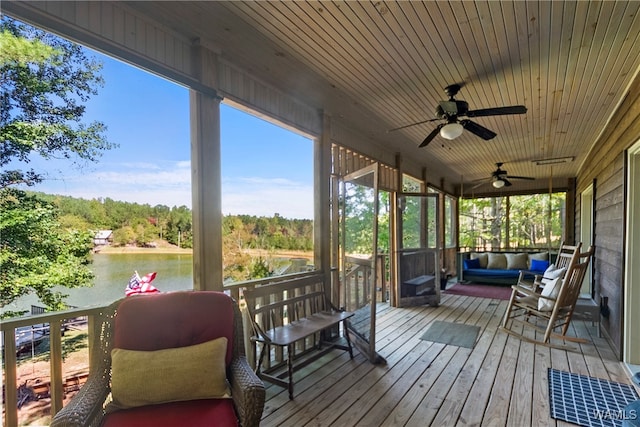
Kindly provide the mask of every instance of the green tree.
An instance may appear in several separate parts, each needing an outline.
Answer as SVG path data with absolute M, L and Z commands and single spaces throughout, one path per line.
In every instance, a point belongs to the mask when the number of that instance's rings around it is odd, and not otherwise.
M 0 234 L 1 238 L 0 255 L 1 268 L 0 300 L 3 309 L 18 298 L 33 293 L 50 311 L 65 309 L 64 299 L 66 295 L 60 291 L 59 287 L 71 288 L 91 285 L 93 276 L 88 267 L 90 262 L 91 236 L 88 232 L 61 229 L 58 220 L 58 211 L 52 204 L 20 190 L 5 188 L 0 193 Z M 8 317 L 24 313 L 3 310 L 2 317 Z
M 50 311 L 63 308 L 65 295 L 58 288 L 90 285 L 93 277 L 88 266 L 91 247 L 91 236 L 87 233 L 63 229 L 58 222 L 58 213 L 53 204 L 39 197 L 15 188 L 16 185 L 34 185 L 47 178 L 33 169 L 22 169 L 36 156 L 46 159 L 65 158 L 78 165 L 97 160 L 102 151 L 113 147 L 103 136 L 104 124 L 97 122 L 84 124 L 85 103 L 103 82 L 99 72 L 102 66 L 85 55 L 81 47 L 62 39 L 3 16 L 0 25 L 0 168 L 0 202 L 3 214 L 0 223 L 0 258 L 2 262 L 0 296 L 4 316 L 11 315 L 5 307 L 19 297 L 34 293 Z

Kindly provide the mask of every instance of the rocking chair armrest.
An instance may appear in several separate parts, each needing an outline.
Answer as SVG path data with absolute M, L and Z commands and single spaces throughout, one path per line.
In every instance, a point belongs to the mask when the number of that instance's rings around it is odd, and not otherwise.
M 522 286 L 520 283 L 512 286 L 512 289 L 517 293 L 525 295 L 523 296 L 532 297 L 539 297 L 540 293 L 536 292 L 536 289 L 531 287 L 527 285 Z
M 109 376 L 103 371 L 101 372 L 97 371 L 89 376 L 86 382 L 80 389 L 76 395 L 55 416 L 52 421 L 51 426 L 56 427 L 74 427 L 97 426 L 101 424 L 104 413 L 104 408 L 106 400 L 110 393 Z
M 229 368 L 229 379 L 233 401 L 240 420 L 241 427 L 255 427 L 259 426 L 265 401 L 265 389 L 264 384 L 249 365 L 245 357 L 237 357 L 233 359 Z

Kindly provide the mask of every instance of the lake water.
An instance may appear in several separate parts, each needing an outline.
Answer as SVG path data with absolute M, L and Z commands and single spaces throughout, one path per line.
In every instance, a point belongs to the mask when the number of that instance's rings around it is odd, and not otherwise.
M 70 295 L 66 300 L 69 305 L 79 307 L 106 305 L 125 296 L 124 292 L 130 278 L 136 269 L 141 277 L 148 273 L 157 272 L 157 276 L 152 284 L 161 291 L 171 291 L 193 288 L 192 277 L 193 273 L 192 254 L 94 254 L 93 262 L 91 268 L 95 275 L 94 286 L 88 288 L 84 287 L 71 289 L 61 288 L 61 292 Z M 35 296 L 31 295 L 20 299 L 2 310 L 30 310 L 31 305 L 42 305 Z

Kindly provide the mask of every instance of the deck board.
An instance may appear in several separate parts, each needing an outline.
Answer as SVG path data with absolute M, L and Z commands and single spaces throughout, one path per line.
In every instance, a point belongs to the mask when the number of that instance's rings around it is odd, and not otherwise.
M 295 373 L 295 400 L 289 400 L 285 389 L 277 386 L 267 385 L 267 398 L 261 426 L 493 426 L 532 425 L 565 427 L 570 425 L 550 418 L 549 412 L 547 368 L 554 368 L 621 382 L 630 383 L 622 365 L 615 357 L 606 340 L 598 336 L 596 327 L 589 321 L 573 321 L 569 334 L 586 337 L 594 342 L 585 344 L 574 344 L 575 351 L 560 350 L 526 342 L 498 330 L 507 302 L 498 300 L 443 294 L 441 305 L 437 308 L 425 306 L 398 309 L 385 307 L 378 310 L 377 329 L 377 350 L 387 361 L 386 365 L 371 365 L 357 350 L 353 360 L 343 351 L 333 351 Z M 419 339 L 434 320 L 480 325 L 480 334 L 473 350 Z

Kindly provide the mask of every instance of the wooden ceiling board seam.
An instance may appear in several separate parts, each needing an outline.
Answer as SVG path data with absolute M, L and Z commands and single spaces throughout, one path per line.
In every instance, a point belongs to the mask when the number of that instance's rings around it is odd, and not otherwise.
M 456 41 L 460 40 L 461 36 L 458 25 L 458 20 L 453 11 L 449 3 L 445 2 L 434 2 L 430 4 L 431 8 L 431 13 L 439 12 L 441 18 L 440 22 L 447 23 L 446 27 L 446 31 L 449 35 L 449 39 L 455 43 L 448 46 L 444 43 L 447 50 L 451 56 L 451 60 L 452 80 L 450 84 L 458 82 L 465 79 L 470 73 L 465 64 L 465 55 L 460 49 Z M 472 86 L 468 86 L 465 91 L 466 96 L 478 98 L 478 94 L 473 92 Z M 437 32 L 444 38 L 442 35 L 444 31 Z M 456 23 L 455 27 L 452 23 Z
M 280 23 L 282 16 L 276 17 L 275 10 L 261 12 L 256 7 L 261 9 L 262 5 L 259 1 L 254 4 L 248 4 L 236 2 L 230 2 L 227 7 L 235 11 L 236 15 L 258 29 L 261 29 L 261 34 L 265 37 L 280 50 L 284 48 L 288 49 L 287 54 L 324 78 L 327 76 L 326 70 L 319 69 L 310 64 L 306 56 L 299 52 L 307 52 L 307 56 L 316 53 L 308 51 L 308 46 L 298 43 L 293 39 L 285 40 L 284 36 L 273 22 L 276 18 Z M 289 28 L 288 23 L 283 23 L 281 27 Z M 300 47 L 301 51 L 295 51 L 296 47 Z M 301 39 L 297 35 L 296 40 Z M 268 27 L 262 24 L 267 23 Z M 275 4 L 271 6 L 275 8 Z
M 620 12 L 620 19 L 616 20 L 614 15 L 610 23 L 610 27 L 614 27 L 616 31 L 616 37 L 614 37 L 614 43 L 607 49 L 608 53 L 605 63 L 604 69 L 617 69 L 621 71 L 616 74 L 610 71 L 605 73 L 605 78 L 597 82 L 603 86 L 603 90 L 608 87 L 617 88 L 617 92 L 602 93 L 604 98 L 609 100 L 602 104 L 599 110 L 601 115 L 608 115 L 607 112 L 613 110 L 619 101 L 624 95 L 629 77 L 638 66 L 640 54 L 640 46 L 631 40 L 627 40 L 617 37 L 617 33 L 628 34 L 635 21 L 640 31 L 640 17 L 638 13 L 638 9 L 640 3 L 634 2 L 632 3 L 627 3 L 625 10 Z M 635 11 L 628 12 L 627 9 L 632 6 L 635 6 Z M 631 63 L 627 66 L 623 65 L 631 58 Z M 623 19 L 630 16 L 634 16 L 634 19 Z M 604 120 L 608 120 L 608 116 Z
M 513 99 L 514 105 L 524 104 L 529 110 L 530 105 L 525 100 L 524 92 L 520 84 L 522 81 L 522 76 L 517 47 L 517 31 L 513 14 L 513 8 L 506 2 L 488 2 L 489 12 L 490 16 L 500 16 L 502 25 L 494 24 L 495 32 L 502 31 L 501 36 L 496 38 L 498 42 L 502 41 L 501 51 L 506 52 L 506 56 L 509 60 L 509 74 L 504 76 L 507 88 L 512 87 L 513 95 L 510 99 Z M 519 124 L 524 122 L 524 126 L 518 125 L 514 134 L 516 139 L 520 141 L 525 141 L 527 133 L 525 129 L 527 122 L 526 117 L 525 120 L 519 120 Z M 531 143 L 525 143 L 527 154 L 535 145 Z M 516 35 L 516 42 L 511 41 L 513 35 Z M 528 110 L 527 115 L 533 114 Z
M 285 15 L 279 12 L 277 16 L 274 10 L 266 10 L 265 6 L 276 8 L 276 3 L 257 2 L 249 4 L 232 2 L 232 4 L 241 7 L 241 11 L 256 25 L 262 28 L 263 33 L 272 40 L 276 39 L 281 41 L 283 47 L 288 47 L 288 54 L 295 55 L 296 59 L 305 64 L 327 80 L 330 84 L 334 83 L 331 78 L 333 74 L 327 71 L 328 65 L 332 65 L 338 60 L 344 62 L 344 58 L 333 57 L 326 49 L 324 50 L 318 46 L 315 48 L 305 41 L 305 37 L 300 35 L 296 35 L 296 31 L 291 31 L 291 27 L 302 29 L 299 25 L 300 19 L 293 19 L 286 17 L 287 21 L 283 21 Z M 286 29 L 290 36 L 286 37 L 282 29 Z M 335 71 L 338 71 L 344 67 L 335 66 Z M 309 58 L 315 58 L 320 59 L 317 61 L 309 61 Z M 342 82 L 349 82 L 345 75 Z M 276 18 L 280 25 L 275 24 L 274 19 Z M 256 8 L 260 8 L 265 12 L 262 13 Z M 314 40 L 313 37 L 307 36 L 308 39 Z M 249 10 L 242 8 L 244 6 L 250 8 Z M 268 22 L 268 26 L 261 23 Z M 300 52 L 306 53 L 304 56 Z
M 593 141 L 591 145 L 592 148 L 595 143 L 596 143 L 602 131 L 603 128 L 604 130 L 604 124 L 601 128 L 600 126 L 601 131 L 599 133 L 592 135 Z M 613 104 L 617 105 L 619 101 L 620 97 L 624 95 L 623 91 L 626 90 L 622 87 L 618 88 L 621 92 L 621 96 L 619 97 L 615 101 L 615 103 L 612 100 L 611 105 L 613 105 Z M 607 116 L 603 118 L 603 123 L 610 119 L 611 117 L 610 113 L 607 113 Z M 601 114 L 605 114 L 605 112 L 601 112 Z M 636 22 L 637 20 L 637 14 L 636 16 Z M 616 107 L 611 107 L 614 108 Z
M 520 44 L 519 48 L 523 57 L 526 66 L 523 70 L 524 74 L 523 83 L 530 105 L 529 109 L 532 119 L 529 123 L 530 129 L 529 131 L 533 138 L 532 144 L 537 144 L 544 145 L 544 141 L 538 131 L 539 121 L 541 117 L 540 105 L 538 97 L 538 80 L 535 78 L 536 72 L 532 64 L 534 59 L 532 56 L 533 46 L 530 45 L 529 14 L 526 8 L 526 3 L 515 3 L 515 10 L 518 15 L 517 19 L 520 26 L 518 35 Z
M 374 58 L 378 57 L 381 50 L 387 54 L 388 59 L 383 61 L 383 63 L 371 64 L 370 68 L 374 70 L 384 70 L 386 75 L 383 80 L 379 81 L 376 88 L 369 87 L 363 90 L 363 96 L 375 98 L 384 99 L 386 109 L 393 111 L 401 111 L 407 107 L 407 104 L 402 104 L 400 100 L 396 100 L 393 92 L 390 88 L 389 81 L 393 81 L 393 77 L 389 70 L 397 60 L 390 54 L 386 48 L 378 47 L 374 46 L 371 40 L 378 41 L 374 34 L 370 32 L 368 37 L 363 33 L 359 31 L 351 31 L 350 35 L 352 42 L 359 46 L 368 53 L 368 56 Z M 355 11 L 351 10 L 346 3 L 340 8 L 336 8 L 344 17 L 344 21 L 347 21 L 351 26 L 355 20 L 361 21 L 361 26 L 366 28 L 366 26 L 361 20 L 361 16 Z M 333 5 L 330 3 L 324 5 L 326 10 L 330 13 L 336 14 L 328 7 Z M 353 15 L 348 16 L 346 10 L 350 10 Z M 398 64 L 395 68 L 401 68 Z M 379 95 L 383 92 L 384 97 Z M 415 108 L 417 111 L 418 107 L 416 104 Z
M 330 52 L 320 50 L 311 52 L 308 56 L 302 58 L 307 65 L 326 78 L 332 74 L 327 72 L 327 68 L 322 67 L 336 63 L 330 60 L 326 55 L 330 55 Z M 367 80 L 361 79 L 349 79 L 346 74 L 337 71 L 334 75 L 342 75 L 341 84 L 341 88 L 344 92 L 356 100 L 362 93 L 366 93 L 368 88 L 364 87 L 359 91 L 354 92 L 353 87 L 358 87 L 361 81 L 363 83 Z M 265 21 L 270 23 L 270 29 L 264 29 L 273 34 L 273 37 L 278 37 L 279 29 L 284 28 L 289 28 L 289 24 L 282 22 L 281 26 L 273 25 L 272 20 L 266 19 Z M 300 40 L 299 45 L 301 50 L 308 52 L 308 48 L 312 48 L 300 37 L 295 37 Z M 315 66 L 307 60 L 308 57 L 315 58 L 322 58 L 326 60 L 318 62 Z M 289 19 L 289 22 L 298 26 L 297 19 Z M 336 70 L 346 70 L 347 67 L 336 67 Z M 266 2 L 255 2 L 256 7 Z M 342 58 L 342 63 L 346 64 L 348 61 Z M 270 12 L 267 12 L 267 16 L 272 16 Z M 314 37 L 309 37 L 310 40 L 315 40 Z M 354 73 L 350 73 L 349 76 L 354 76 Z M 289 49 L 293 49 L 289 43 Z M 335 42 L 339 45 L 339 40 Z M 256 19 L 254 15 L 252 19 Z M 291 42 L 294 40 L 290 38 Z
M 557 60 L 559 65 L 557 75 L 558 80 L 562 81 L 561 89 L 562 93 L 559 100 L 557 125 L 556 134 L 561 146 L 566 147 L 562 153 L 576 153 L 580 150 L 575 150 L 575 141 L 571 138 L 567 131 L 571 124 L 569 112 L 570 83 L 569 81 L 576 71 L 573 67 L 570 74 L 568 70 L 573 63 L 571 55 L 571 35 L 573 32 L 573 26 L 574 20 L 566 19 L 567 23 L 562 26 L 564 27 L 560 36 L 560 47 Z M 575 16 L 575 3 L 567 3 L 564 8 L 571 10 L 570 16 Z M 569 15 L 565 11 L 565 16 Z
M 547 69 L 546 73 L 547 79 L 546 94 L 546 101 L 549 118 L 545 121 L 547 125 L 545 132 L 546 137 L 549 141 L 552 155 L 557 150 L 562 150 L 558 148 L 562 143 L 561 138 L 558 137 L 558 128 L 559 124 L 558 119 L 562 94 L 562 82 L 559 78 L 560 62 L 565 63 L 566 58 L 561 56 L 562 36 L 563 27 L 562 23 L 562 14 L 564 6 L 564 2 L 548 2 L 548 19 L 539 20 L 547 23 L 547 27 L 541 28 L 541 34 L 549 34 L 547 43 L 540 44 L 545 47 L 541 50 L 541 62 L 547 65 Z
M 572 53 L 572 36 L 574 29 L 575 19 L 576 2 L 568 2 L 562 4 L 563 7 L 562 16 L 566 17 L 571 16 L 572 19 L 567 19 L 561 18 L 562 31 L 560 35 L 558 54 L 558 62 L 563 66 L 558 68 L 556 78 L 559 84 L 555 88 L 561 87 L 562 94 L 558 108 L 558 112 L 556 136 L 561 144 L 572 143 L 568 139 L 567 129 L 570 118 L 568 114 L 570 91 L 571 82 L 575 72 L 575 68 Z
M 407 95 L 417 92 L 420 88 L 416 78 L 411 76 L 407 66 L 401 62 L 403 58 L 395 58 L 387 63 L 386 69 L 402 70 L 400 77 L 395 79 L 390 74 L 384 84 L 385 91 L 390 89 L 391 93 L 385 96 L 379 96 L 380 91 L 375 88 L 369 89 L 369 95 L 375 97 L 379 113 L 383 116 L 396 117 L 395 123 L 402 125 L 424 120 L 424 103 L 421 97 L 416 98 Z M 371 32 L 368 37 L 362 33 L 360 39 L 365 43 L 373 39 L 379 38 Z M 410 128 L 398 133 L 407 135 L 416 129 Z M 366 12 L 360 11 L 351 11 L 360 17 Z M 407 94 L 404 102 L 398 93 L 403 93 Z M 391 43 L 390 41 L 383 49 L 388 50 Z M 383 31 L 378 28 L 379 33 Z M 408 137 L 410 140 L 415 138 Z
M 604 85 L 611 76 L 610 65 L 610 60 L 616 61 L 619 56 L 618 52 L 615 52 L 615 46 L 602 43 L 600 51 L 597 56 L 594 70 L 602 70 L 601 74 L 592 73 L 588 87 L 593 88 L 594 96 L 592 98 L 593 111 L 595 116 L 591 120 L 594 128 L 597 123 L 601 129 L 606 119 L 602 103 L 604 100 L 609 99 L 608 104 L 613 104 L 613 99 L 605 90 Z M 605 35 L 611 32 L 617 32 L 620 26 L 624 12 L 623 8 L 626 8 L 626 4 L 621 2 L 620 3 L 614 2 L 613 6 L 615 13 L 608 14 L 609 20 L 603 31 Z M 609 37 L 597 38 L 595 40 L 608 40 Z M 621 91 L 622 87 L 617 90 Z M 606 78 L 601 77 L 606 76 Z
M 490 60 L 486 59 L 490 57 L 489 50 L 480 45 L 484 40 L 483 32 L 476 23 L 480 23 L 480 18 L 475 7 L 474 2 L 454 2 L 451 5 L 461 35 L 460 40 L 461 45 L 464 46 L 468 58 L 479 58 L 482 70 L 475 67 L 468 73 L 469 76 L 473 75 L 486 74 L 488 69 L 493 70 L 493 65 Z M 479 103 L 488 107 L 499 104 L 494 95 L 497 93 L 496 87 L 495 74 L 492 74 L 485 80 L 491 90 L 486 90 L 486 85 L 468 85 L 467 90 L 474 88 L 478 94 L 475 103 Z M 475 108 L 470 106 L 471 110 Z
M 591 85 L 593 79 L 597 68 L 598 56 L 602 50 L 602 46 L 597 44 L 598 40 L 603 40 L 607 25 L 603 25 L 601 21 L 601 15 L 607 3 L 598 3 L 596 10 L 594 3 L 590 1 L 590 5 L 594 6 L 593 13 L 597 12 L 595 19 L 587 21 L 593 23 L 586 27 L 586 33 L 591 36 L 589 40 L 589 46 L 584 69 L 582 90 L 586 93 L 582 104 L 591 109 L 597 97 L 596 88 Z M 579 130 L 575 131 L 577 135 L 588 138 L 595 133 L 593 130 L 594 122 L 587 122 L 594 119 L 586 114 L 586 108 L 581 108 L 582 113 L 578 116 L 576 121 L 580 123 Z M 590 17 L 594 16 L 590 12 Z M 590 27 L 592 31 L 588 31 Z
M 391 12 L 395 20 L 396 27 L 403 32 L 407 40 L 411 45 L 413 52 L 409 52 L 414 63 L 415 69 L 413 72 L 415 80 L 420 82 L 419 87 L 420 90 L 412 94 L 408 94 L 415 98 L 419 98 L 422 105 L 422 114 L 423 120 L 429 118 L 435 118 L 434 108 L 436 104 L 433 102 L 434 94 L 433 86 L 425 83 L 434 77 L 438 80 L 444 80 L 442 72 L 438 66 L 438 61 L 431 56 L 431 50 L 427 49 L 423 41 L 422 37 L 418 35 L 418 31 L 423 28 L 421 24 L 410 18 L 410 15 L 414 17 L 416 13 L 411 3 L 401 3 L 402 7 L 397 8 L 397 13 Z M 430 79 L 425 78 L 425 70 L 430 71 Z M 409 32 L 405 31 L 404 28 L 411 28 Z M 433 49 L 438 56 L 439 52 Z
M 600 129 L 605 129 L 606 123 L 611 121 L 612 116 L 610 112 L 600 111 L 601 116 L 607 115 L 603 119 L 603 125 Z M 588 150 L 590 150 L 597 142 L 602 133 L 602 130 L 600 132 L 592 136 L 592 142 L 589 146 Z M 616 97 L 615 104 L 612 100 L 610 103 L 611 106 L 609 111 L 614 108 L 619 104 L 619 100 L 625 94 L 621 92 L 621 96 Z M 627 89 L 623 88 L 628 84 L 619 85 L 620 91 L 623 92 Z M 637 65 L 638 54 L 635 50 L 635 62 Z M 620 79 L 627 82 L 630 80 L 624 79 L 621 72 Z M 637 44 L 633 44 L 633 41 L 630 41 L 630 45 L 633 47 L 637 47 Z M 635 21 L 637 24 L 637 11 L 635 17 Z M 631 49 L 632 53 L 635 49 Z
M 543 145 L 546 151 L 550 151 L 549 142 L 546 132 L 546 120 L 547 116 L 546 101 L 546 77 L 543 73 L 543 67 L 541 55 L 542 49 L 540 39 L 542 32 L 540 28 L 541 17 L 541 13 L 537 6 L 539 6 L 540 2 L 525 2 L 524 6 L 526 17 L 527 28 L 529 51 L 529 62 L 531 69 L 531 79 L 533 97 L 532 100 L 534 115 L 537 119 L 535 122 L 537 125 L 534 131 L 539 143 Z
M 414 103 L 419 106 L 417 113 L 419 112 L 416 122 L 430 118 L 435 118 L 435 115 L 430 114 L 434 105 L 429 101 L 429 97 L 432 96 L 424 86 L 424 74 L 425 68 L 419 64 L 413 59 L 410 60 L 416 65 L 411 71 L 411 75 L 405 73 L 406 78 L 412 79 L 414 83 L 419 82 L 415 90 L 408 92 L 407 96 L 414 100 Z M 372 20 L 377 23 L 379 28 L 382 28 L 383 24 L 388 26 L 388 31 L 394 31 L 387 19 L 383 19 L 382 23 L 378 22 L 383 18 L 373 15 Z M 425 53 L 428 57 L 431 52 L 420 52 L 417 50 L 414 56 L 421 56 Z M 404 34 L 408 41 L 411 39 L 411 35 L 406 33 Z M 425 137 L 420 134 L 418 143 Z M 407 48 L 403 42 L 403 48 L 406 52 Z M 411 56 L 411 53 L 407 51 L 407 55 Z M 416 46 L 416 44 L 412 42 L 412 46 Z M 388 32 L 380 30 L 384 33 Z M 408 64 L 407 67 L 411 68 Z
M 583 81 L 582 77 L 586 64 L 588 54 L 587 50 L 582 47 L 585 45 L 585 38 L 589 31 L 588 27 L 593 13 L 593 8 L 590 2 L 577 2 L 574 17 L 574 26 L 571 38 L 572 52 L 570 56 L 573 60 L 574 65 L 572 72 L 572 77 L 570 93 L 571 99 L 567 106 L 567 110 L 570 115 L 570 124 L 567 131 L 570 135 L 575 135 L 578 120 L 579 109 L 584 97 L 586 94 L 586 90 L 583 86 Z
M 364 9 L 360 13 L 366 13 L 372 21 L 376 22 L 378 31 L 382 34 L 384 34 L 390 50 L 393 50 L 395 46 L 399 46 L 398 53 L 400 54 L 395 56 L 397 67 L 403 71 L 400 79 L 391 79 L 389 82 L 395 86 L 402 82 L 404 86 L 404 94 L 412 99 L 416 121 L 424 120 L 425 111 L 428 106 L 424 99 L 425 95 L 424 87 L 423 83 L 424 79 L 421 75 L 421 72 L 424 68 L 424 64 L 419 64 L 416 59 L 421 57 L 420 49 L 416 46 L 411 34 L 406 32 L 404 28 L 399 24 L 397 15 L 403 15 L 397 11 L 395 15 L 393 10 L 400 10 L 394 3 L 388 2 L 383 5 L 388 9 L 384 9 L 384 14 L 376 8 L 370 12 Z M 397 37 L 388 38 L 385 34 L 393 34 Z M 357 5 L 362 8 L 362 4 Z M 407 105 L 404 110 L 408 110 Z
M 431 77 L 436 79 L 442 87 L 430 83 L 431 79 L 423 79 L 423 84 L 425 88 L 426 99 L 432 103 L 428 111 L 435 117 L 434 111 L 437 104 L 439 95 L 441 96 L 443 87 L 451 83 L 452 76 L 447 74 L 446 59 L 440 53 L 446 51 L 445 46 L 441 38 L 437 37 L 433 37 L 425 26 L 429 24 L 436 28 L 426 10 L 426 4 L 422 2 L 408 2 L 404 4 L 411 9 L 408 11 L 403 7 L 404 17 L 411 26 L 424 54 L 421 57 L 425 68 L 431 72 Z
M 516 31 L 514 35 L 517 39 L 517 51 L 520 67 L 519 67 L 521 76 L 520 80 L 522 88 L 523 98 L 521 102 L 527 106 L 528 110 L 526 120 L 527 135 L 529 135 L 529 143 L 533 145 L 539 144 L 535 129 L 536 116 L 539 116 L 539 112 L 536 107 L 535 97 L 533 91 L 532 71 L 530 66 L 530 62 L 528 24 L 527 14 L 523 2 L 506 2 L 504 6 L 510 8 L 513 14 Z
M 506 27 L 499 2 L 495 2 L 501 12 L 493 16 L 490 8 L 491 2 L 476 2 L 475 6 L 478 12 L 480 26 L 478 29 L 474 29 L 474 33 L 478 31 L 483 32 L 484 28 L 490 28 L 490 31 L 486 31 L 484 36 L 491 63 L 492 72 L 496 79 L 499 97 L 497 102 L 501 105 L 514 105 L 518 104 L 516 93 L 514 87 L 513 76 L 508 73 L 511 68 L 511 59 L 508 47 L 507 37 L 504 31 Z M 508 66 L 504 65 L 504 58 L 508 59 Z M 507 43 L 506 48 L 503 43 Z
M 421 30 L 418 36 L 422 41 L 425 36 L 431 41 L 436 56 L 431 55 L 431 50 L 427 50 L 433 63 L 438 65 L 438 68 L 441 72 L 441 77 L 436 85 L 435 83 L 430 87 L 434 110 L 440 100 L 445 97 L 444 88 L 449 85 L 457 82 L 457 71 L 452 66 L 452 61 L 446 56 L 449 52 L 449 48 L 447 44 L 440 34 L 437 23 L 431 13 L 439 16 L 442 23 L 442 16 L 436 5 L 432 2 L 410 2 L 411 6 L 419 18 L 419 25 L 414 25 Z

